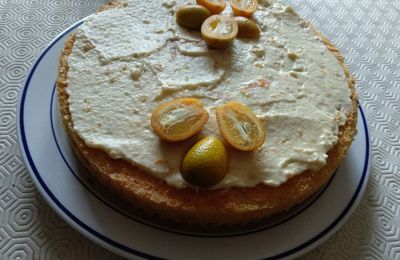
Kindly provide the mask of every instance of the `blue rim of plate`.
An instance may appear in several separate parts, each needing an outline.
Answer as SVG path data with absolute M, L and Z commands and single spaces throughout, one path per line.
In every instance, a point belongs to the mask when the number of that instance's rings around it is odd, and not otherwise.
M 23 150 L 25 163 L 29 165 L 32 172 L 30 172 L 35 178 L 46 196 L 73 222 L 91 235 L 103 242 L 125 252 L 141 257 L 156 259 L 162 259 L 162 258 L 142 252 L 124 245 L 107 237 L 93 229 L 87 225 L 68 210 L 55 196 L 48 187 L 42 178 L 33 160 L 27 143 L 24 124 L 24 108 L 27 91 L 29 87 L 31 79 L 35 72 L 37 67 L 50 49 L 62 38 L 82 24 L 84 20 L 81 20 L 60 34 L 45 48 L 35 62 L 29 73 L 19 100 L 18 117 L 19 139 L 22 152 Z M 351 209 L 359 194 L 360 193 L 365 182 L 368 174 L 370 151 L 369 134 L 367 125 L 365 115 L 360 105 L 358 106 L 361 113 L 365 136 L 366 150 L 362 176 L 357 186 L 357 188 L 351 199 L 344 209 L 334 221 L 326 228 L 312 238 L 298 246 L 287 251 L 267 258 L 265 259 L 274 259 L 287 257 L 296 253 L 306 248 L 333 230 L 343 219 Z

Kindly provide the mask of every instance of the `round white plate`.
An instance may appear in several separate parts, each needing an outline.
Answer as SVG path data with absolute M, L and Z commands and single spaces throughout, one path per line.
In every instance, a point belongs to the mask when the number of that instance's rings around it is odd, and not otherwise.
M 36 61 L 28 76 L 20 98 L 18 121 L 18 130 L 21 149 L 27 168 L 31 174 L 39 190 L 56 212 L 72 226 L 92 240 L 117 253 L 129 258 L 146 257 L 182 259 L 193 258 L 205 259 L 292 258 L 300 255 L 313 248 L 325 240 L 341 226 L 351 214 L 360 200 L 367 183 L 370 153 L 368 132 L 363 111 L 359 108 L 358 133 L 346 158 L 328 184 L 307 201 L 289 211 L 254 224 L 228 228 L 196 228 L 170 223 L 146 216 L 140 211 L 135 210 L 112 196 L 90 180 L 72 153 L 60 119 L 57 96 L 55 92 L 55 83 L 60 52 L 69 33 L 77 28 L 83 22 L 78 22 L 53 40 Z

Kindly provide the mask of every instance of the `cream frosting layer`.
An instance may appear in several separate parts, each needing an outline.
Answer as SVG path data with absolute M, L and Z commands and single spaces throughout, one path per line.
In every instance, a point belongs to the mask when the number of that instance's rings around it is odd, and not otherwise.
M 198 32 L 189 31 L 175 24 L 174 11 L 184 1 L 143 1 L 129 0 L 125 7 L 108 10 L 88 17 L 75 34 L 75 42 L 68 60 L 68 85 L 69 103 L 74 129 L 88 146 L 102 149 L 113 158 L 123 158 L 139 168 L 177 188 L 188 186 L 179 173 L 180 163 L 187 149 L 201 138 L 208 135 L 220 136 L 215 119 L 215 107 L 233 100 L 247 104 L 264 123 L 266 128 L 266 140 L 263 146 L 254 152 L 242 152 L 229 148 L 230 165 L 226 178 L 214 188 L 221 188 L 233 186 L 250 187 L 262 183 L 277 187 L 293 176 L 307 170 L 318 170 L 326 163 L 327 153 L 338 141 L 338 128 L 345 123 L 347 115 L 352 110 L 351 92 L 342 67 L 306 22 L 294 12 L 292 8 L 279 3 L 271 4 L 260 4 L 253 17 L 262 30 L 261 37 L 256 40 L 235 39 L 231 46 L 223 50 L 213 50 L 208 48 Z M 153 131 L 150 125 L 151 112 L 160 104 L 181 97 L 195 97 L 201 99 L 211 116 L 201 133 L 181 143 L 164 143 Z M 233 15 L 228 5 L 223 15 Z

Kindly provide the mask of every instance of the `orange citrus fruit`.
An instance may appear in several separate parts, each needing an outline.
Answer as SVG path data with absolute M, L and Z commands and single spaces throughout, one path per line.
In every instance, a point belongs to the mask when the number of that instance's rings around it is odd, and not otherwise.
M 233 18 L 225 16 L 219 15 L 213 15 L 205 20 L 201 27 L 201 32 L 203 40 L 211 47 L 216 48 L 224 48 L 237 36 L 238 32 L 238 26 L 236 22 Z
M 188 29 L 193 30 L 200 30 L 201 26 L 206 19 L 211 16 L 211 14 L 209 10 L 203 6 L 199 5 L 183 5 L 178 8 L 175 14 L 176 20 L 177 23 L 182 26 Z
M 253 21 L 247 18 L 240 16 L 238 16 L 233 19 L 237 22 L 238 26 L 238 32 L 237 37 L 248 38 L 259 38 L 261 33 L 261 30 L 259 26 Z
M 231 7 L 233 11 L 234 15 L 239 16 L 249 17 L 253 14 L 256 9 L 258 4 L 257 0 L 230 0 Z
M 191 148 L 189 150 L 183 159 L 181 165 L 181 174 L 185 181 L 194 186 L 202 188 L 209 188 L 219 183 L 226 175 L 228 168 L 228 154 L 222 141 L 218 138 L 209 136 L 199 141 Z
M 205 7 L 213 14 L 218 14 L 222 12 L 225 9 L 226 5 L 226 4 L 225 0 L 196 0 L 196 3 Z
M 247 106 L 235 101 L 231 101 L 216 109 L 216 116 L 218 125 L 221 133 L 225 140 L 236 149 L 244 151 L 253 151 L 260 147 L 265 142 L 265 127 L 255 115 Z
M 207 112 L 204 108 L 200 100 L 195 98 L 181 98 L 163 104 L 154 110 L 151 117 L 151 126 L 159 137 L 164 140 L 172 142 L 181 141 L 190 137 L 199 132 L 207 121 L 209 116 Z

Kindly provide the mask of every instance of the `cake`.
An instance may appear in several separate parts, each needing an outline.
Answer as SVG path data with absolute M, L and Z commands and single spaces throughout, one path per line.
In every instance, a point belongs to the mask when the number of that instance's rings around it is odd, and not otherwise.
M 235 39 L 224 49 L 212 49 L 202 40 L 200 32 L 185 29 L 175 22 L 175 10 L 187 1 L 112 1 L 84 20 L 83 24 L 67 40 L 61 55 L 57 83 L 59 103 L 64 125 L 76 155 L 96 180 L 134 206 L 161 217 L 193 224 L 231 225 L 259 220 L 269 215 L 286 210 L 308 198 L 328 181 L 347 153 L 356 131 L 357 99 L 354 88 L 355 83 L 338 49 L 290 7 L 277 2 L 260 1 L 256 10 L 250 18 L 258 24 L 262 32 L 257 39 Z M 180 172 L 180 163 L 187 150 L 196 142 L 206 136 L 221 137 L 215 118 L 215 108 L 229 101 L 238 101 L 248 106 L 265 126 L 266 135 L 264 144 L 255 151 L 248 152 L 240 151 L 226 144 L 229 156 L 229 169 L 224 179 L 210 189 L 199 189 L 186 183 Z M 172 143 L 161 140 L 151 128 L 150 119 L 153 110 L 162 103 L 185 97 L 200 99 L 211 116 L 200 132 L 187 140 Z M 232 16 L 232 11 L 228 3 L 221 15 Z

